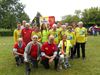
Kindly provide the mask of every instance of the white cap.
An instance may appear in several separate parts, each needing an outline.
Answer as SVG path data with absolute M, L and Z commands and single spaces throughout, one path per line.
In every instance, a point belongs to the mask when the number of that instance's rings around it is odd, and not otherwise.
M 54 23 L 52 27 L 57 27 L 56 23 L 55 25 Z
M 60 27 L 65 28 L 66 28 L 66 25 L 63 25 Z
M 21 21 L 24 22 L 26 22 L 26 20 Z
M 38 36 L 37 35 L 33 35 L 32 38 L 33 40 L 33 38 L 37 38 L 38 40 Z
M 18 38 L 18 41 L 22 41 L 22 38 Z
M 68 26 L 68 23 L 65 23 L 66 26 Z
M 83 25 L 83 22 L 81 20 L 80 23 L 79 21 L 77 25 Z
M 28 23 L 24 24 L 27 25 L 31 25 Z

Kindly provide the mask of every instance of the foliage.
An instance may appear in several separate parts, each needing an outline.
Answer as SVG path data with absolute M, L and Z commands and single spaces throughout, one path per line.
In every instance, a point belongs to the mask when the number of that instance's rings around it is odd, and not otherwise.
M 16 22 L 20 22 L 24 19 L 29 21 L 29 17 L 28 16 L 24 11 L 25 6 L 21 3 L 20 4 L 19 0 L 1 0 L 0 3 L 0 28 L 9 29 L 13 30 L 14 27 L 16 27 Z
M 75 10 L 75 15 L 68 15 L 64 16 L 64 19 L 62 18 L 63 23 L 67 22 L 71 23 L 69 22 L 74 22 L 83 21 L 85 25 L 91 25 L 96 24 L 100 25 L 100 8 L 98 7 L 92 7 L 88 9 L 84 9 L 84 11 L 79 10 Z

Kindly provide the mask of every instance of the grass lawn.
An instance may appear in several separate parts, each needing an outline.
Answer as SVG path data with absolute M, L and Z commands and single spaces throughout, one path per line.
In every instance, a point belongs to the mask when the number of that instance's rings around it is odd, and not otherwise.
M 88 39 L 88 41 L 86 45 L 86 60 L 84 61 L 83 62 L 82 58 L 78 59 L 70 60 L 71 68 L 70 68 L 66 70 L 62 70 L 61 72 L 57 72 L 52 68 L 49 70 L 45 70 L 40 64 L 39 67 L 36 71 L 36 68 L 35 70 L 33 69 L 31 73 L 31 75 L 100 75 L 100 36 L 95 37 L 91 36 L 89 36 Z M 13 38 L 11 37 L 0 37 L 0 75 L 25 75 L 25 68 L 24 70 L 25 66 L 23 65 L 19 66 L 21 67 L 16 67 L 15 62 L 15 61 L 12 54 L 13 42 Z

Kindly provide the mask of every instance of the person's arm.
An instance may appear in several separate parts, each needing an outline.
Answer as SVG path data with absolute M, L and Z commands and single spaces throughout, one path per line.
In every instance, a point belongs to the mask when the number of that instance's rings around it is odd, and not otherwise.
M 74 32 L 73 33 L 73 37 L 74 45 L 76 45 L 76 36 Z
M 24 38 L 23 37 L 23 28 L 21 31 L 20 37 Z
M 52 57 L 51 55 L 51 59 L 55 59 L 55 58 L 57 55 L 57 51 L 55 51 L 53 55 Z
M 41 56 L 43 57 L 43 56 L 49 59 L 52 58 L 44 53 L 46 52 L 41 52 Z
M 58 48 L 55 44 L 55 50 L 54 48 L 55 52 L 54 50 L 53 56 L 51 56 L 51 58 L 49 60 L 49 64 L 50 62 L 51 64 L 57 55 L 57 50 Z
M 46 58 L 50 59 L 50 56 L 46 55 L 45 52 L 45 47 L 46 47 L 45 43 L 44 43 L 41 48 L 41 56 Z
M 62 49 L 62 42 L 60 41 L 59 45 L 58 43 L 59 54 L 63 54 L 64 53 Z
M 30 44 L 29 42 L 25 48 L 24 55 L 24 61 L 27 62 L 28 62 L 28 55 L 30 52 L 31 44 L 32 46 L 31 41 Z
M 13 51 L 14 55 L 19 55 L 23 56 L 23 54 L 19 53 L 18 53 L 16 48 L 13 48 Z
M 16 31 L 15 29 L 13 34 L 14 40 L 14 42 L 17 42 L 17 36 Z

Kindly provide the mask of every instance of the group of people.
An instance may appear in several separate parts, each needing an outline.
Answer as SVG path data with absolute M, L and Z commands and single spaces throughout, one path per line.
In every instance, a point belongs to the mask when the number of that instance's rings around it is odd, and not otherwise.
M 89 28 L 89 31 L 91 35 L 96 36 L 97 36 L 98 32 L 100 35 L 100 28 L 95 24 Z
M 66 23 L 63 25 L 59 24 L 61 23 L 53 24 L 53 25 L 51 28 L 48 22 L 48 24 L 43 23 L 40 27 L 38 27 L 34 25 L 32 26 L 24 20 L 23 21 L 21 25 L 21 23 L 17 23 L 17 27 L 14 31 L 14 42 L 13 53 L 15 57 L 16 63 L 17 67 L 18 66 L 23 63 L 25 63 L 26 67 L 26 75 L 29 75 L 31 70 L 30 65 L 31 63 L 33 68 L 37 68 L 39 63 L 41 63 L 45 69 L 49 69 L 50 68 L 50 64 L 54 61 L 54 69 L 58 71 L 61 70 L 62 70 L 62 68 L 66 69 L 71 66 L 70 65 L 68 61 L 68 59 L 74 59 L 75 57 L 80 58 L 80 47 L 82 50 L 82 58 L 84 61 L 85 57 L 85 46 L 87 39 L 87 29 L 83 26 L 83 22 L 73 23 L 70 24 Z

